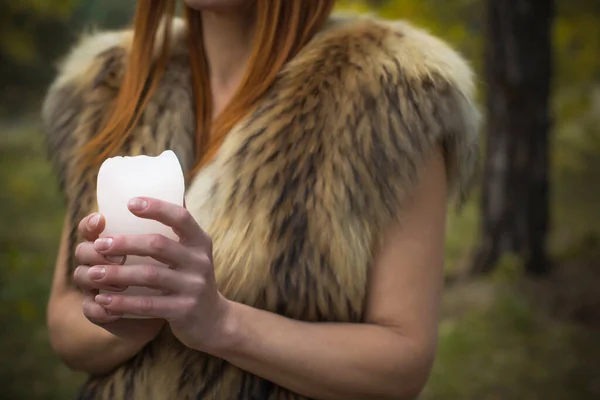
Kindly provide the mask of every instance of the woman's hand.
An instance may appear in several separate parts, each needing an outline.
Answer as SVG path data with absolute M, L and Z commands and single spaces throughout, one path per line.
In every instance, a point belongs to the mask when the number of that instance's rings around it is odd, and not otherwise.
M 105 257 L 94 249 L 94 241 L 98 239 L 99 235 L 105 228 L 105 221 L 103 216 L 99 214 L 92 214 L 81 221 L 78 227 L 79 232 L 85 241 L 79 244 L 76 250 L 76 258 L 80 266 L 74 271 L 74 283 L 84 292 L 83 311 L 88 320 L 97 325 L 102 327 L 121 338 L 145 344 L 153 339 L 164 325 L 166 321 L 159 319 L 147 319 L 141 320 L 121 319 L 119 315 L 108 312 L 102 307 L 95 303 L 95 298 L 98 293 L 99 289 L 114 291 L 124 291 L 127 285 L 120 287 L 104 285 L 89 278 L 91 266 L 108 264 L 121 265 L 125 262 L 125 257 Z
M 98 239 L 94 242 L 94 251 L 106 259 L 117 261 L 128 255 L 151 257 L 171 267 L 169 268 L 151 265 L 121 265 L 113 263 L 95 266 L 87 271 L 87 275 L 96 287 L 112 288 L 117 287 L 140 286 L 160 290 L 164 295 L 152 296 L 132 296 L 121 294 L 100 294 L 95 296 L 95 302 L 104 312 L 114 316 L 126 314 L 165 319 L 169 322 L 172 332 L 184 345 L 198 350 L 209 351 L 223 345 L 226 338 L 224 329 L 231 303 L 218 292 L 212 262 L 212 242 L 185 208 L 155 199 L 145 198 L 135 198 L 128 205 L 132 213 L 141 218 L 156 220 L 172 228 L 179 237 L 180 243 L 161 235 L 120 235 Z M 96 307 L 94 313 L 101 313 Z

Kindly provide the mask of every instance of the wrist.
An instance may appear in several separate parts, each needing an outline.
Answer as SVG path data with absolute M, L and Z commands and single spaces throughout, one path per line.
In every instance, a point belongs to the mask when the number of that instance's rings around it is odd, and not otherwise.
M 207 349 L 201 350 L 219 358 L 225 358 L 243 345 L 246 339 L 247 329 L 243 328 L 243 317 L 245 306 L 239 303 L 227 299 L 223 297 L 223 310 L 221 320 L 217 325 L 218 327 L 214 333 L 214 337 Z

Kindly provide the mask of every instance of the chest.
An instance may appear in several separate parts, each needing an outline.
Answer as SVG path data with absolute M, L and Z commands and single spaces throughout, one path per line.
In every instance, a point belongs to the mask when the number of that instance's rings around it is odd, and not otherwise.
M 221 292 L 230 299 L 275 312 L 293 318 L 312 321 L 350 321 L 357 322 L 361 320 L 371 255 L 368 237 L 358 221 L 346 211 L 346 192 L 330 179 L 331 169 L 325 160 L 316 164 L 313 142 L 296 142 L 289 155 L 283 154 L 290 146 L 268 137 L 262 137 L 253 130 L 244 129 L 232 132 L 213 162 L 199 172 L 188 186 L 186 197 L 186 206 L 201 226 L 212 237 L 215 271 Z M 267 151 L 270 161 L 265 161 L 263 151 Z

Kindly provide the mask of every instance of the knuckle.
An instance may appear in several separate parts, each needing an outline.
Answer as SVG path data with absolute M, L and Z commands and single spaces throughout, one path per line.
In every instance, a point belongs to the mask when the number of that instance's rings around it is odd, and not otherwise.
M 141 313 L 144 314 L 148 313 L 152 311 L 154 306 L 153 303 L 152 299 L 148 297 L 140 297 L 139 300 L 139 304 L 138 306 Z
M 116 235 L 112 236 L 112 240 L 113 240 L 110 250 L 114 251 L 118 251 L 125 247 L 129 247 L 131 243 L 128 235 L 124 235 L 122 234 L 120 235 Z
M 75 258 L 78 262 L 83 262 L 82 258 L 83 254 L 82 253 L 84 249 L 85 243 L 86 242 L 81 242 L 76 246 L 74 254 Z
M 184 316 L 185 316 L 189 315 L 195 312 L 198 306 L 198 299 L 192 296 L 188 296 L 186 297 L 181 298 L 181 309 L 183 312 Z
M 73 272 L 72 276 L 74 281 L 77 283 L 79 281 L 79 277 L 81 273 L 81 266 L 78 266 Z
M 87 268 L 83 266 L 79 266 L 74 270 L 73 275 L 73 279 L 76 283 L 81 285 L 81 284 L 85 282 L 84 276 L 87 269 Z
M 128 289 L 126 288 L 128 287 L 121 286 L 109 285 L 105 285 L 104 289 L 111 291 L 115 293 L 121 293 Z
M 82 309 L 83 309 L 83 313 L 85 317 L 89 320 L 94 323 L 96 321 L 93 321 L 97 318 L 91 305 L 84 301 Z
M 203 239 L 210 254 L 212 254 L 213 248 L 213 241 L 211 237 L 209 236 L 207 232 L 203 231 Z
M 90 299 L 86 298 L 83 302 L 83 313 L 85 317 L 93 323 L 97 324 L 103 322 L 103 317 L 105 316 L 105 312 Z
M 150 247 L 156 251 L 160 251 L 164 250 L 167 245 L 167 241 L 165 236 L 161 235 L 153 235 L 150 241 Z
M 113 266 L 107 265 L 102 267 L 105 269 L 105 273 L 103 278 L 102 278 L 104 282 L 114 281 L 119 279 L 121 274 L 120 275 L 119 269 L 117 269 Z
M 85 296 L 83 301 L 82 302 L 82 307 L 85 315 L 89 314 L 89 313 L 91 302 L 89 298 L 89 296 Z
M 159 278 L 159 271 L 157 267 L 153 265 L 145 265 L 143 268 L 143 272 L 142 274 L 144 282 L 148 284 L 154 284 L 158 282 Z
M 200 293 L 204 291 L 206 286 L 206 282 L 204 278 L 201 276 L 195 275 L 188 278 L 188 283 L 189 281 L 190 288 L 193 293 Z
M 198 270 L 204 274 L 205 274 L 209 273 L 212 269 L 212 262 L 211 257 L 208 253 L 200 252 L 195 254 L 195 265 L 197 266 Z
M 179 225 L 184 224 L 188 221 L 191 216 L 188 210 L 182 207 L 179 207 L 175 215 L 175 223 Z
M 207 258 L 206 254 L 202 251 L 194 251 L 191 256 L 191 260 L 195 266 L 201 267 L 202 266 L 207 262 Z
M 88 218 L 86 217 L 82 219 L 81 219 L 78 226 L 78 233 L 81 235 L 85 235 L 83 234 L 87 233 L 87 222 Z

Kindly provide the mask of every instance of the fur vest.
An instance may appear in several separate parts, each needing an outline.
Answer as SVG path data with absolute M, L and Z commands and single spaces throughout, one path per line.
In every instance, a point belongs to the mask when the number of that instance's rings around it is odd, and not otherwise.
M 408 24 L 364 17 L 358 18 L 334 18 L 282 71 L 257 108 L 230 132 L 212 163 L 202 169 L 187 189 L 186 200 L 189 210 L 213 239 L 215 271 L 221 292 L 230 299 L 296 319 L 308 321 L 362 322 L 369 269 L 386 227 L 397 218 L 419 175 L 419 167 L 437 144 L 444 148 L 450 194 L 459 200 L 467 193 L 472 169 L 477 158 L 479 113 L 474 103 L 473 73 L 463 58 L 442 41 Z M 83 39 L 65 59 L 44 103 L 43 116 L 51 156 L 68 202 L 68 217 L 72 224 L 71 249 L 77 240 L 75 227 L 80 219 L 95 209 L 95 169 L 81 175 L 74 169 L 78 149 L 98 131 L 118 90 L 132 37 L 132 31 L 96 33 Z M 167 329 L 132 359 L 105 377 L 91 377 L 81 392 L 81 399 L 283 399 L 302 398 L 280 387 L 208 355 L 183 347 Z M 173 53 L 159 89 L 152 98 L 132 136 L 122 148 L 121 155 L 156 154 L 172 148 L 186 169 L 192 168 L 194 141 L 193 97 L 184 28 L 178 20 L 173 37 Z

